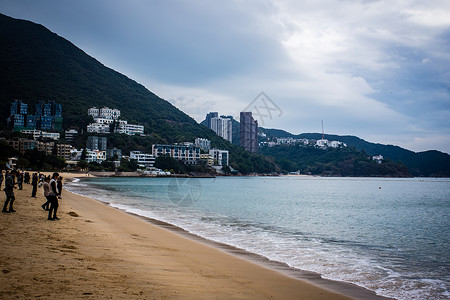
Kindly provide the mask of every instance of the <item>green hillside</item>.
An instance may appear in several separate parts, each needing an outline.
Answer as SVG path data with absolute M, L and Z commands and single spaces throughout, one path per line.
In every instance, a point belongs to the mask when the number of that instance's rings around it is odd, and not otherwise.
M 386 145 L 375 143 L 371 143 L 355 136 L 342 136 L 325 134 L 324 138 L 330 140 L 340 141 L 361 151 L 363 150 L 370 155 L 382 155 L 383 157 L 396 162 L 400 162 L 406 165 L 413 176 L 450 177 L 450 155 L 434 150 L 419 152 L 415 152 L 393 145 Z M 313 139 L 317 140 L 322 138 L 322 135 L 318 133 L 303 133 L 298 135 L 294 135 L 286 131 L 275 129 L 262 129 L 268 136 L 277 137 L 287 137 Z
M 271 147 L 261 147 L 260 152 L 265 155 L 271 156 L 284 172 L 292 172 L 299 171 L 303 174 L 308 174 L 330 176 L 355 176 L 359 177 L 374 176 L 399 177 L 404 177 L 411 176 L 407 167 L 403 164 L 390 161 L 385 161 L 380 164 L 374 161 L 365 153 L 360 151 L 353 147 L 331 148 L 325 150 L 311 146 L 287 145 L 280 145 Z
M 4 121 L 0 123 L 0 129 L 6 129 L 6 119 L 9 115 L 10 103 L 15 99 L 22 99 L 25 103 L 34 104 L 41 100 L 54 100 L 63 106 L 63 128 L 85 129 L 92 118 L 86 115 L 88 108 L 106 106 L 120 109 L 122 118 L 131 123 L 144 125 L 147 136 L 141 140 L 125 137 L 121 144 L 127 144 L 128 140 L 141 149 L 149 151 L 148 146 L 155 143 L 193 142 L 196 137 L 210 138 L 213 146 L 230 150 L 231 162 L 232 167 L 250 172 L 265 172 L 275 170 L 275 165 L 260 155 L 247 153 L 218 136 L 212 131 L 199 124 L 193 119 L 133 80 L 103 65 L 68 41 L 42 26 L 29 21 L 19 20 L 0 14 L 0 90 L 0 116 Z M 243 155 L 250 156 L 249 160 L 244 160 Z

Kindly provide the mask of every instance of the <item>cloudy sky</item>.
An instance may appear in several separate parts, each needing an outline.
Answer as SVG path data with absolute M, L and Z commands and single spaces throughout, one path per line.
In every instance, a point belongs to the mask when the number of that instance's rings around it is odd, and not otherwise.
M 124 1 L 116 0 L 39 1 L 1 0 L 0 13 L 39 23 L 67 39 L 104 64 L 134 79 L 199 121 L 210 111 L 216 111 L 220 114 L 238 116 L 243 109 L 252 110 L 264 127 L 284 129 L 293 133 L 320 132 L 322 119 L 326 134 L 355 135 L 372 142 L 397 145 L 416 151 L 434 149 L 450 153 L 450 0 L 305 0 L 301 1 L 279 0 L 216 1 L 176 0 L 161 1 L 141 0 Z

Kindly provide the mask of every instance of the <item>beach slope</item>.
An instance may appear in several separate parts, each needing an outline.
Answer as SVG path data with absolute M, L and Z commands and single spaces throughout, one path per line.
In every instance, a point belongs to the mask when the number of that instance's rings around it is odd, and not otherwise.
M 31 185 L 24 185 L 24 190 L 16 190 L 15 213 L 0 214 L 0 260 L 1 264 L 0 281 L 0 299 L 18 298 L 65 299 L 200 299 L 349 299 L 344 296 L 235 256 L 224 251 L 158 226 L 97 201 L 65 191 L 60 202 L 59 221 L 47 221 L 47 215 L 40 205 L 45 201 L 40 188 L 38 192 L 38 198 L 31 198 Z

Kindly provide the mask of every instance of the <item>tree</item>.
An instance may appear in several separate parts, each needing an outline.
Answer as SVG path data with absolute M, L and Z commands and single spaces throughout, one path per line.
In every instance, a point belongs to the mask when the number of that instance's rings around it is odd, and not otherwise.
M 184 171 L 183 168 L 177 160 L 169 156 L 160 156 L 156 158 L 155 163 L 155 167 L 164 170 L 173 170 L 175 174 L 176 173 L 180 173 Z

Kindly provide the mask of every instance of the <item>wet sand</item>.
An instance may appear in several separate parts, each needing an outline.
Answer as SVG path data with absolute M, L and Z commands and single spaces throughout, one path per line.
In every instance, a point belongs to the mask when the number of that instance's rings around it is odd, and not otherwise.
M 37 198 L 31 198 L 31 185 L 24 184 L 24 191 L 16 190 L 15 213 L 0 214 L 0 270 L 0 299 L 20 298 L 63 299 L 350 299 L 345 294 L 359 299 L 378 298 L 369 292 L 352 286 L 322 280 L 315 274 L 294 272 L 287 267 L 229 247 L 194 237 L 169 225 L 131 215 L 92 199 L 63 191 L 58 214 L 60 221 L 47 221 L 47 212 L 40 207 L 44 200 L 42 188 L 38 189 Z M 2 205 L 5 197 L 3 192 L 0 198 Z

